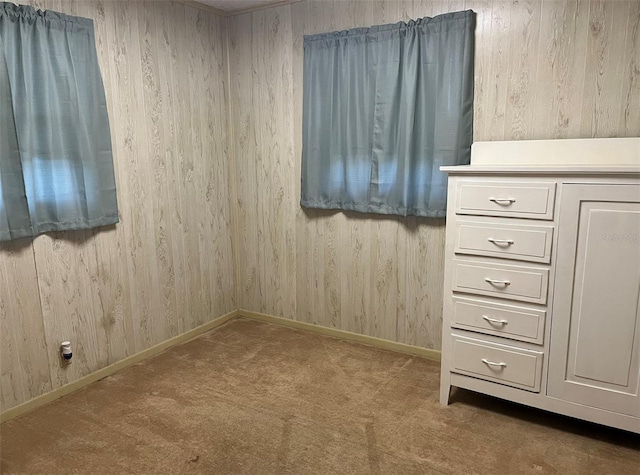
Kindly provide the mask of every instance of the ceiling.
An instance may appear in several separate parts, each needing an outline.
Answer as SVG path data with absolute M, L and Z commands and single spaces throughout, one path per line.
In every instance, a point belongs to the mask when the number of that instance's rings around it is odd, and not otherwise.
M 205 4 L 227 13 L 232 13 L 266 5 L 269 4 L 283 3 L 281 0 L 195 0 L 199 3 Z

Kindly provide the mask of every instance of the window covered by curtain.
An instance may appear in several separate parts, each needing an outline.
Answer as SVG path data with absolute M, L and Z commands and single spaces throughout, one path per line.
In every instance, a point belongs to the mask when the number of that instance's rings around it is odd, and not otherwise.
M 310 208 L 339 209 L 384 214 L 444 217 L 446 208 L 446 175 L 439 171 L 439 166 L 469 164 L 473 121 L 473 67 L 475 15 L 472 11 L 463 11 L 402 23 L 308 36 L 304 37 L 304 71 L 302 185 L 301 205 Z
M 2 2 L 0 6 L 0 241 L 35 235 L 47 231 L 89 228 L 118 222 L 118 215 L 111 143 L 105 95 L 97 58 L 92 20 Z

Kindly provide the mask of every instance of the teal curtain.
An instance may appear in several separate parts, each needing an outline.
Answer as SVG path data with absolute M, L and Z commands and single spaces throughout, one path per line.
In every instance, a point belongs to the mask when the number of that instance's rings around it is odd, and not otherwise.
M 118 222 L 116 191 L 106 99 L 97 59 L 92 20 L 8 3 L 0 3 L 0 240 L 14 239 L 56 230 L 84 229 Z
M 406 216 L 445 217 L 447 176 L 439 171 L 439 166 L 469 164 L 473 122 L 473 79 L 475 14 L 470 10 L 407 22 L 314 35 L 304 37 L 303 136 L 301 206 L 309 208 L 336 209 Z

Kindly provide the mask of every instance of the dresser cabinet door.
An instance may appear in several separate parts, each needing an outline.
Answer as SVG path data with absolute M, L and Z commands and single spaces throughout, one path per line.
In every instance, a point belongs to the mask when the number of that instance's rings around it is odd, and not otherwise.
M 558 248 L 556 282 L 552 320 L 552 330 L 547 394 L 552 397 L 631 416 L 640 416 L 640 400 L 638 396 L 640 373 L 640 185 L 593 185 L 567 184 L 562 187 L 558 234 Z

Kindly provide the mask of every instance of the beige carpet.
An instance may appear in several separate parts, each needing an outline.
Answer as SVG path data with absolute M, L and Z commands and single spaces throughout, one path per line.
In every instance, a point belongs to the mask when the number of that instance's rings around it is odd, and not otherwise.
M 631 434 L 519 406 L 461 390 L 455 392 L 450 407 L 438 405 L 439 365 L 433 362 L 274 325 L 239 319 L 138 365 L 131 367 L 25 416 L 2 424 L 0 435 L 2 473 L 67 473 L 108 474 L 120 473 L 299 474 L 395 474 L 430 473 L 637 474 L 640 467 L 640 438 Z

